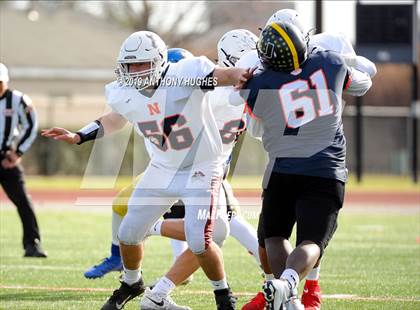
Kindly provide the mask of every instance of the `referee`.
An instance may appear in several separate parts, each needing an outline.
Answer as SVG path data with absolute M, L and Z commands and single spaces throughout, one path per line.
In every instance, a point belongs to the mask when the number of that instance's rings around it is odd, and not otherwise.
M 7 89 L 9 80 L 8 71 L 5 65 L 0 62 L 0 183 L 5 192 L 12 202 L 16 205 L 23 227 L 23 246 L 25 250 L 24 257 L 47 257 L 47 253 L 41 248 L 39 230 L 32 203 L 27 193 L 25 188 L 22 169 L 19 165 L 22 155 L 29 149 L 37 134 L 37 119 L 29 97 L 16 90 Z M 18 133 L 17 138 L 14 133 Z

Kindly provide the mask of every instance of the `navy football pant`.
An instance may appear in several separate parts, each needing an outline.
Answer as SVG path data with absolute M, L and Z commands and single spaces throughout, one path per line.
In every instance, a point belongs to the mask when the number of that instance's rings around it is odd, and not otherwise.
M 263 194 L 263 205 L 258 227 L 258 234 L 260 246 L 264 247 L 264 239 L 272 237 L 281 237 L 286 239 L 290 238 L 295 222 L 297 225 L 297 230 L 296 245 L 299 245 L 302 241 L 307 240 L 314 242 L 321 248 L 321 257 L 324 251 L 337 228 L 337 219 L 339 211 L 343 205 L 345 184 L 338 180 L 319 177 L 285 174 L 273 172 L 270 178 L 269 183 Z
M 23 227 L 23 246 L 25 249 L 27 245 L 35 244 L 37 238 L 40 241 L 39 229 L 31 200 L 26 192 L 22 169 L 18 166 L 11 169 L 4 169 L 0 164 L 0 183 L 7 195 L 17 208 Z

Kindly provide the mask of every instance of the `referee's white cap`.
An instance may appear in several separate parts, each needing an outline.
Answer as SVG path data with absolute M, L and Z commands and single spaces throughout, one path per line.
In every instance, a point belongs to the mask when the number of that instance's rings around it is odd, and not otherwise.
M 0 63 L 0 81 L 5 82 L 9 82 L 9 78 L 8 71 L 7 67 L 2 63 Z

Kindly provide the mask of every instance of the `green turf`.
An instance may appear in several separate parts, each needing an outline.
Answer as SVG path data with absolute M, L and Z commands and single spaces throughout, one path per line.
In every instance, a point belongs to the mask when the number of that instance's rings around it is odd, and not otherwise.
M 362 183 L 357 183 L 354 176 L 350 175 L 346 190 L 351 191 L 368 191 L 391 192 L 409 192 L 420 191 L 420 185 L 412 182 L 409 176 L 376 175 L 365 175 Z M 53 189 L 60 190 L 77 190 L 81 187 L 82 178 L 78 176 L 27 176 L 26 180 L 29 189 L 38 190 L 49 190 Z M 261 187 L 261 180 L 262 176 L 252 176 L 236 175 L 231 179 L 232 186 L 236 189 L 254 189 L 259 190 Z M 114 183 L 114 178 L 106 177 L 96 177 L 91 179 L 91 183 L 100 188 Z M 128 176 L 121 176 L 115 181 L 115 188 L 121 188 L 125 186 L 130 185 L 133 179 Z
M 109 250 L 110 222 L 109 212 L 85 212 L 75 209 L 52 210 L 45 208 L 38 208 L 38 216 L 44 239 L 44 245 L 50 254 L 48 259 L 22 258 L 22 250 L 20 244 L 21 230 L 16 211 L 10 208 L 0 208 L 0 292 L 0 309 L 99 309 L 114 288 L 118 287 L 118 273 L 113 273 L 100 280 L 85 280 L 82 273 L 85 269 L 107 255 Z M 361 297 L 377 298 L 379 300 L 369 300 L 325 299 L 322 309 L 420 309 L 420 275 L 419 214 L 377 213 L 370 212 L 366 214 L 356 211 L 342 213 L 338 231 L 327 252 L 323 262 L 321 283 L 324 294 L 352 294 Z M 224 255 L 229 282 L 235 292 L 252 294 L 260 288 L 261 277 L 255 262 L 235 240 L 229 238 L 224 247 Z M 194 309 L 215 309 L 211 289 L 202 272 L 198 272 L 192 283 L 175 291 L 174 298 L 178 303 L 188 305 Z M 155 237 L 147 242 L 144 266 L 144 274 L 146 281 L 152 281 L 160 275 L 169 267 L 171 260 L 169 241 L 161 238 Z M 82 288 L 103 288 L 111 291 L 87 292 Z M 239 300 L 239 305 L 243 304 L 251 295 L 242 294 Z M 131 302 L 125 309 L 138 309 L 138 302 Z M 49 287 L 58 290 L 29 289 L 29 287 Z M 76 288 L 76 291 L 64 291 L 64 288 Z M 3 288 L 8 285 L 15 288 Z

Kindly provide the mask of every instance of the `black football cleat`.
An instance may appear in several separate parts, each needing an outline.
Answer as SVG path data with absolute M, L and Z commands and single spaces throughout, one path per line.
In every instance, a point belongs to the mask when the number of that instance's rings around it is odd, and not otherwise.
M 217 290 L 214 291 L 217 308 L 217 310 L 235 310 L 236 308 L 236 304 L 237 298 L 234 296 L 229 288 L 225 289 Z
M 145 289 L 144 283 L 141 278 L 139 281 L 129 286 L 126 282 L 121 282 L 120 288 L 114 291 L 112 295 L 102 307 L 101 310 L 120 310 L 124 307 L 127 302 L 136 297 L 144 293 Z
M 43 250 L 38 240 L 36 240 L 34 244 L 29 244 L 25 246 L 25 250 L 24 257 L 29 257 L 46 258 L 47 256 L 47 252 Z

